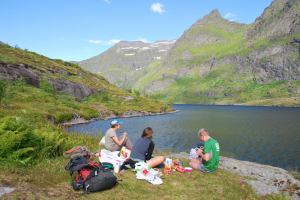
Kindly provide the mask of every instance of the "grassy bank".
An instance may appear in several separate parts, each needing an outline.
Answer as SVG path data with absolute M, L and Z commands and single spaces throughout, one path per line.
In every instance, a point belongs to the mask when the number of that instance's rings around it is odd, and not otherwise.
M 69 185 L 70 178 L 64 167 L 69 160 L 61 157 L 57 157 L 52 159 L 44 159 L 35 165 L 28 167 L 17 165 L 5 164 L 0 166 L 0 184 L 8 186 L 15 187 L 16 191 L 9 195 L 3 197 L 3 199 L 147 199 L 159 197 L 161 199 L 222 199 L 290 199 L 286 196 L 280 195 L 275 195 L 260 197 L 255 194 L 252 190 L 239 176 L 230 173 L 223 170 L 219 170 L 215 173 L 209 174 L 204 174 L 195 171 L 189 176 L 175 172 L 169 176 L 163 178 L 164 184 L 159 186 L 154 186 L 147 182 L 135 179 L 135 174 L 129 170 L 122 176 L 118 176 L 118 182 L 117 186 L 110 190 L 86 195 L 81 192 L 74 192 Z M 97 138 L 84 136 L 86 145 L 93 150 L 98 150 Z M 72 139 L 79 141 L 83 138 L 81 135 L 72 136 Z

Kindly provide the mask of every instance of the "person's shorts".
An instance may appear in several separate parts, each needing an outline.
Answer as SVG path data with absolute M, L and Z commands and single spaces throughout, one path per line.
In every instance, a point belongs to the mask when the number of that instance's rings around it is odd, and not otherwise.
M 135 158 L 131 158 L 133 161 L 138 162 L 147 162 L 144 160 Z
M 209 173 L 214 172 L 206 169 L 205 168 L 202 162 L 199 166 L 198 170 L 204 173 Z

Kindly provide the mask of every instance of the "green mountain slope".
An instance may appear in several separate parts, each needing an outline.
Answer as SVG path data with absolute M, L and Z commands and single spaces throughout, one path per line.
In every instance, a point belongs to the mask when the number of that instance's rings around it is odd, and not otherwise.
M 161 74 L 168 74 L 169 79 L 175 81 L 155 94 L 158 98 L 167 99 L 180 103 L 199 103 L 238 104 L 275 105 L 300 105 L 299 96 L 299 91 L 300 87 L 299 83 L 299 50 L 297 44 L 292 43 L 293 39 L 299 37 L 298 33 L 283 36 L 270 39 L 259 37 L 259 39 L 253 38 L 249 40 L 244 36 L 253 31 L 254 26 L 239 26 L 219 18 L 219 16 L 214 14 L 206 17 L 198 23 L 194 25 L 177 41 L 161 69 Z M 190 41 L 195 41 L 194 33 L 198 36 L 207 31 L 209 38 L 215 37 L 216 41 L 210 44 L 200 44 L 196 47 L 187 43 Z M 167 81 L 161 76 L 161 80 Z M 203 41 L 210 41 L 208 38 Z
M 139 78 L 134 80 L 132 88 L 146 94 L 152 95 L 156 98 L 178 103 L 240 104 L 263 105 L 300 105 L 300 58 L 299 54 L 300 22 L 300 11 L 299 0 L 274 0 L 261 16 L 252 24 L 248 25 L 231 22 L 223 18 L 216 9 L 195 23 L 177 40 L 163 60 L 157 63 L 153 63 L 139 72 Z
M 8 80 L 7 89 L 8 93 L 3 100 L 11 105 L 15 104 L 21 108 L 36 109 L 37 112 L 46 112 L 57 121 L 68 120 L 72 118 L 81 116 L 86 118 L 101 117 L 113 114 L 121 114 L 128 111 L 138 111 L 159 112 L 165 109 L 165 105 L 157 101 L 150 100 L 122 90 L 111 84 L 102 77 L 83 70 L 77 65 L 59 60 L 52 60 L 34 53 L 13 48 L 2 44 L 0 47 L 0 76 L 4 79 Z M 18 87 L 18 82 L 22 82 L 23 87 Z M 11 96 L 8 94 L 14 92 L 18 94 Z

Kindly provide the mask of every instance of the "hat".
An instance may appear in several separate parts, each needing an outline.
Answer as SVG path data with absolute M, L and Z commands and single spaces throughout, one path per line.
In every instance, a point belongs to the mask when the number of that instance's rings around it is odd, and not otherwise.
M 120 120 L 114 119 L 109 123 L 112 125 L 116 125 L 116 124 L 120 125 L 123 124 Z

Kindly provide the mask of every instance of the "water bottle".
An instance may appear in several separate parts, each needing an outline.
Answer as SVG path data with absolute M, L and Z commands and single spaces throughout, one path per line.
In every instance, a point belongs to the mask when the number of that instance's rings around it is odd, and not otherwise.
M 121 161 L 120 160 L 116 160 L 116 162 L 114 168 L 114 172 L 115 174 L 119 173 Z

